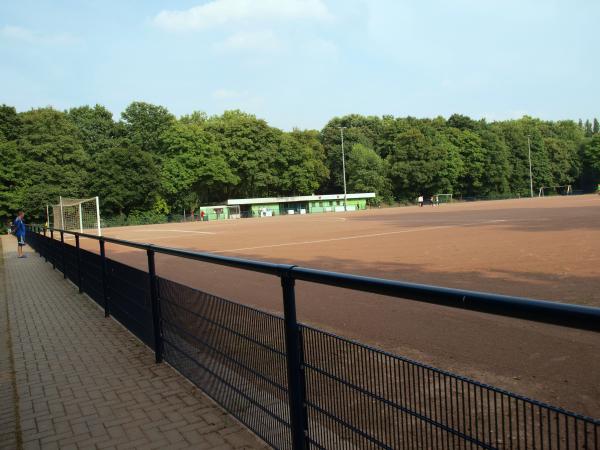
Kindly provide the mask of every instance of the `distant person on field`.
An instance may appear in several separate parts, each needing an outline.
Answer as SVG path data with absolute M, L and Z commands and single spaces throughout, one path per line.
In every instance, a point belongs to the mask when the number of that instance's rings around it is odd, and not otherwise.
M 205 211 L 203 210 L 201 210 L 200 215 L 200 220 L 203 221 L 205 220 Z
M 423 207 L 423 204 L 424 200 L 423 195 L 419 195 L 418 200 L 419 207 Z
M 25 239 L 26 229 L 24 221 L 24 211 L 20 210 L 13 224 L 14 232 L 17 238 L 18 246 L 18 258 L 24 258 L 27 256 L 23 254 L 23 247 L 25 244 Z

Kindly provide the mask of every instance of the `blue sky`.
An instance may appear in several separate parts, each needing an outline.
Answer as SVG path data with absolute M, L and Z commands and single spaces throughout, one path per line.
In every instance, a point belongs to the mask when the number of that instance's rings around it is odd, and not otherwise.
M 240 109 L 254 114 L 281 128 L 321 128 L 330 118 L 349 113 L 427 117 L 459 113 L 496 120 L 531 115 L 547 119 L 600 117 L 600 33 L 598 25 L 600 2 L 596 0 L 452 0 L 269 0 L 93 1 L 85 0 L 9 1 L 0 2 L 0 101 L 21 110 L 50 105 L 60 109 L 87 104 L 103 103 L 118 117 L 125 106 L 136 99 L 166 106 L 177 116 L 199 110 L 216 115 L 227 109 Z

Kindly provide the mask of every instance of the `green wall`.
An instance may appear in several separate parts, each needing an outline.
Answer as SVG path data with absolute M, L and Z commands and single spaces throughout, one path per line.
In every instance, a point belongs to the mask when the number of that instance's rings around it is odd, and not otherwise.
M 221 214 L 217 215 L 214 210 L 214 207 L 206 206 L 208 207 L 200 207 L 199 210 L 205 212 L 205 220 L 211 221 L 216 220 L 224 220 L 229 218 L 229 209 L 227 208 L 223 208 L 223 212 Z
M 335 206 L 344 206 L 344 202 L 343 198 L 338 200 L 310 201 L 309 212 L 312 213 L 323 212 L 327 212 L 325 208 L 335 208 Z M 347 205 L 350 206 L 352 205 L 356 207 L 360 210 L 366 209 L 366 199 L 347 199 Z
M 274 216 L 282 214 L 285 210 L 284 206 L 287 205 L 292 209 L 291 204 L 296 203 L 299 209 L 301 203 L 304 206 L 308 205 L 307 213 L 312 213 L 327 212 L 324 208 L 332 208 L 332 210 L 337 206 L 343 206 L 344 202 L 343 198 L 341 199 L 304 202 L 290 202 L 285 204 L 281 203 L 261 204 L 256 204 L 250 205 L 250 209 L 252 217 L 260 217 L 260 211 L 264 208 L 268 210 L 271 210 Z M 348 199 L 347 202 L 348 206 L 354 206 L 359 210 L 364 210 L 367 206 L 367 199 Z
M 252 216 L 255 217 L 260 217 L 260 211 L 264 208 L 272 211 L 273 215 L 280 215 L 280 206 L 277 202 L 272 204 L 261 204 L 251 205 Z

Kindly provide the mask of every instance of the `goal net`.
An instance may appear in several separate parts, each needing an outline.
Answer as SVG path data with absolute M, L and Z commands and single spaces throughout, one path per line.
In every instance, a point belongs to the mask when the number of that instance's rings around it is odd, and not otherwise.
M 572 189 L 571 185 L 563 185 L 561 186 L 541 187 L 539 191 L 539 197 L 549 196 L 566 195 L 572 195 Z
M 448 203 L 452 202 L 452 194 L 445 194 L 441 193 L 439 194 L 435 194 L 433 198 L 435 203 Z
M 101 227 L 99 207 L 99 199 L 96 197 L 85 199 L 77 199 L 60 197 L 59 204 L 52 206 L 52 227 L 58 229 L 74 231 L 85 233 L 101 235 Z

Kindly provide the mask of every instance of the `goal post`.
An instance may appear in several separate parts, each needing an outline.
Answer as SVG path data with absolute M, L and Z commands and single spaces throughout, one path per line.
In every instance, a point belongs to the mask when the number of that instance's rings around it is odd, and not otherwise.
M 562 195 L 572 195 L 572 185 L 561 185 L 559 186 L 553 186 L 541 187 L 539 190 L 539 197 L 551 196 Z
M 453 194 L 445 193 L 438 193 L 433 196 L 433 199 L 436 204 L 443 203 L 451 203 L 453 198 Z
M 85 199 L 65 198 L 61 196 L 57 205 L 52 205 L 52 209 L 53 227 L 59 229 L 70 231 L 78 231 L 82 233 L 87 233 L 101 235 L 101 225 L 99 203 L 99 197 L 94 197 Z

